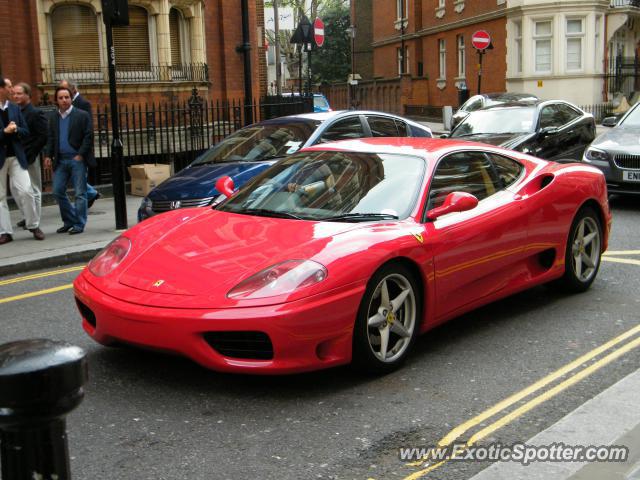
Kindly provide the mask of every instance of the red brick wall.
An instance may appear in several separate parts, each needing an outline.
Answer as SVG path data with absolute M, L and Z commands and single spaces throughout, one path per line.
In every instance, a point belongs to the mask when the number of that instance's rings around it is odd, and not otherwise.
M 41 80 L 40 69 L 40 54 L 37 35 L 37 22 L 35 0 L 22 0 L 18 2 L 14 0 L 0 0 L 0 44 L 2 48 L 0 54 L 0 68 L 2 75 L 10 79 L 15 84 L 23 80 L 33 86 Z

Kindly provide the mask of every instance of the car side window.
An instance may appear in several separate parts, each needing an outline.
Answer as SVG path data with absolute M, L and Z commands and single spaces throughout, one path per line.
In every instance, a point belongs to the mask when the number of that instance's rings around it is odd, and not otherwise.
M 514 183 L 521 175 L 524 169 L 523 165 L 516 161 L 500 155 L 494 154 L 487 154 L 494 166 L 503 188 L 507 187 Z
M 557 105 L 548 105 L 543 108 L 540 113 L 540 119 L 539 123 L 541 129 L 548 127 L 559 127 L 565 124 L 564 115 L 558 110 Z
M 376 116 L 368 116 L 367 119 L 373 137 L 398 137 L 398 130 L 395 123 L 393 119 L 389 118 L 382 117 Z
M 483 102 L 481 97 L 480 97 L 475 100 L 473 100 L 467 105 L 463 107 L 465 111 L 470 112 L 475 111 L 483 107 Z
M 339 120 L 338 120 L 324 131 L 317 143 L 323 143 L 342 140 L 361 138 L 365 136 L 365 133 L 359 116 L 354 116 Z
M 500 180 L 487 156 L 480 152 L 458 152 L 441 159 L 436 168 L 430 186 L 428 210 L 442 205 L 447 195 L 453 192 L 465 192 L 474 195 L 479 201 L 492 195 L 502 188 Z
M 563 120 L 563 125 L 569 123 L 582 115 L 582 114 L 568 105 L 559 104 L 556 107 Z
M 402 137 L 406 137 L 409 136 L 409 131 L 408 127 L 406 123 L 399 120 L 394 120 L 398 132 L 398 136 Z

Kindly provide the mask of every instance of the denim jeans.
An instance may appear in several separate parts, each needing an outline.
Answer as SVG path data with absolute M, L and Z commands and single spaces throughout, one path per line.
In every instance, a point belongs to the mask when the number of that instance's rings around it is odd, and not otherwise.
M 58 160 L 53 177 L 53 193 L 59 206 L 61 216 L 65 226 L 70 227 L 83 231 L 87 220 L 87 168 L 85 162 L 71 159 Z M 73 187 L 75 192 L 75 205 L 72 205 L 67 195 L 66 188 L 69 181 Z
M 87 200 L 91 200 L 97 197 L 98 192 L 97 191 L 93 186 L 87 183 Z

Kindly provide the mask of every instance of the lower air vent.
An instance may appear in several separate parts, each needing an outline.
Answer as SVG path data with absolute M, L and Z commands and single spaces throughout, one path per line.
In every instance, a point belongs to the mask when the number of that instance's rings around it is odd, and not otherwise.
M 96 326 L 96 317 L 92 310 L 77 298 L 76 299 L 76 303 L 81 314 L 84 319 L 91 325 L 95 328 Z
M 221 332 L 207 332 L 203 335 L 206 342 L 214 349 L 222 355 L 227 357 L 245 359 L 250 359 L 269 360 L 273 358 L 273 347 L 270 339 L 267 334 L 262 332 L 250 331 L 225 331 Z

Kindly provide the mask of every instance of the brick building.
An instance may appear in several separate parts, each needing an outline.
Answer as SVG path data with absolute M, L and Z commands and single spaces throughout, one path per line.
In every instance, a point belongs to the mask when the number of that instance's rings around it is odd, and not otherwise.
M 385 78 L 396 76 L 406 77 L 412 80 L 408 90 L 407 85 L 403 85 L 403 96 L 409 104 L 438 105 L 457 105 L 459 89 L 464 88 L 476 93 L 478 85 L 478 57 L 471 44 L 471 35 L 477 30 L 482 29 L 488 31 L 492 37 L 493 49 L 487 51 L 483 58 L 482 87 L 483 92 L 505 90 L 506 62 L 506 29 L 505 0 L 397 0 L 393 2 L 382 0 L 373 0 L 373 45 L 374 77 Z M 403 46 L 405 54 L 401 55 Z
M 167 102 L 186 99 L 194 87 L 198 88 L 200 95 L 208 99 L 239 99 L 244 97 L 244 55 L 236 50 L 242 42 L 241 0 L 129 0 L 129 26 L 114 28 L 114 42 L 117 58 L 119 100 L 123 103 L 152 102 Z M 72 78 L 78 83 L 83 94 L 95 103 L 108 104 L 108 89 L 106 39 L 100 0 L 24 0 L 18 1 L 0 0 L 0 41 L 4 48 L 0 54 L 0 70 L 14 82 L 25 81 L 34 86 L 36 97 L 43 92 L 52 93 L 58 81 L 63 78 Z M 249 1 L 253 98 L 258 98 L 266 93 L 266 67 L 264 51 L 264 31 L 263 0 Z

